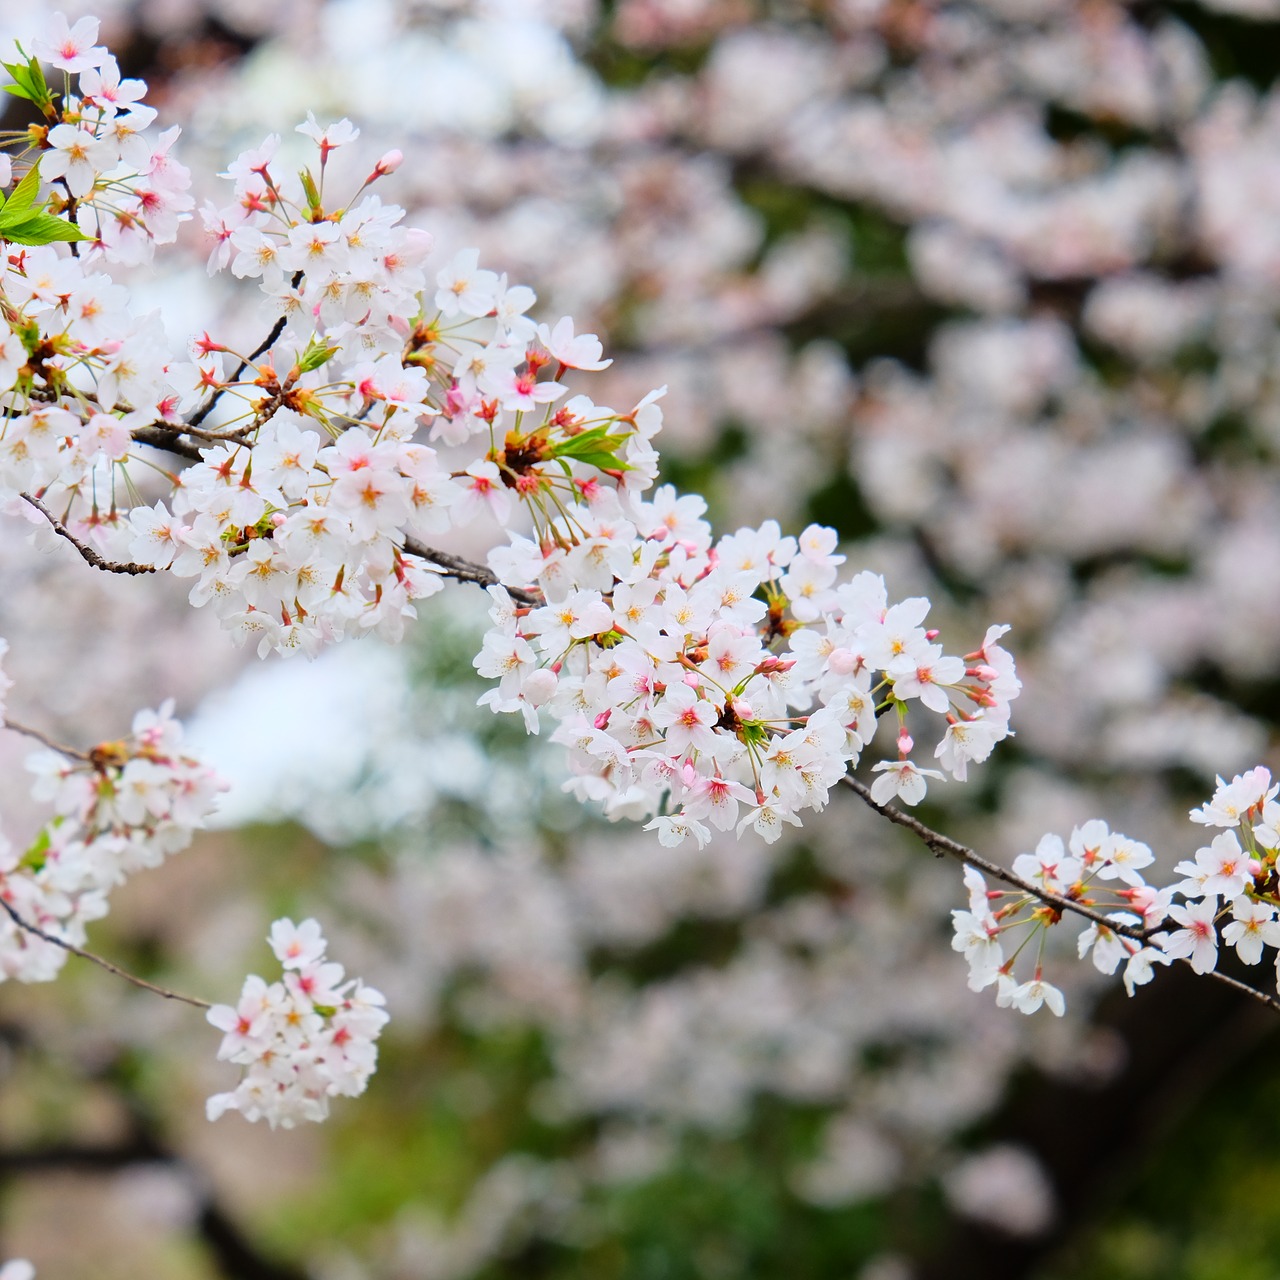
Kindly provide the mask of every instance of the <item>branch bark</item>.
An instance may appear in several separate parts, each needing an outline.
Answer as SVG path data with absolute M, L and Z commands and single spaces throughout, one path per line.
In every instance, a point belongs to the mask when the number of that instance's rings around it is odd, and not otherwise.
M 208 1009 L 212 1007 L 210 1002 L 170 990 L 133 975 L 110 961 L 44 930 L 26 920 L 4 897 L 0 895 L 0 906 L 17 927 L 28 933 L 83 959 L 87 960 L 135 986 L 167 999 L 175 1000 L 202 1009 Z
M 969 847 L 931 828 L 914 816 L 892 806 L 881 805 L 872 798 L 870 788 L 847 773 L 840 781 L 861 798 L 869 807 L 892 823 L 910 831 L 938 856 L 947 856 L 974 867 L 992 879 L 1012 886 L 1059 912 L 1067 912 L 1080 916 L 1105 927 L 1114 933 L 1149 946 L 1152 935 L 1165 931 L 1164 926 L 1146 927 L 1124 925 L 1083 903 L 1051 893 L 984 857 Z M 1215 969 L 1208 971 L 1207 976 L 1246 995 L 1280 1012 L 1280 998 L 1254 988 Z
M 48 748 L 66 757 L 87 762 L 93 759 L 89 753 L 59 743 L 43 732 L 34 728 L 8 718 L 3 718 L 0 722 L 5 728 L 36 740 Z
M 39 498 L 24 492 L 21 497 L 44 516 L 57 535 L 68 541 L 88 564 L 101 571 L 131 575 L 150 574 L 156 572 L 155 567 L 136 563 L 110 561 L 78 538 L 61 522 Z
M 501 585 L 496 575 L 486 567 L 450 553 L 431 548 L 411 537 L 405 537 L 404 550 L 429 562 L 441 570 L 442 575 L 461 582 L 473 583 L 482 587 Z M 537 605 L 543 602 L 533 593 L 517 588 L 507 587 L 507 591 L 514 600 L 527 605 Z

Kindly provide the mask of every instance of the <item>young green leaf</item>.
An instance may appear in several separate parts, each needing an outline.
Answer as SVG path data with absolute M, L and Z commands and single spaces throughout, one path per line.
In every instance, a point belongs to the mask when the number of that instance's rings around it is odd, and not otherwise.
M 10 223 L 4 220 L 8 210 L 0 210 L 0 238 L 13 243 L 35 246 L 45 245 L 56 241 L 75 242 L 89 239 L 78 226 L 64 218 L 41 212 L 27 215 Z
M 16 222 L 31 208 L 40 185 L 38 157 L 12 192 L 7 204 L 0 198 L 0 229 L 8 222 Z
M 302 183 L 309 209 L 313 214 L 322 207 L 319 192 L 314 180 L 309 170 L 304 169 L 299 171 L 299 177 Z
M 573 455 L 576 461 L 605 471 L 623 471 L 632 469 L 630 464 L 611 453 L 601 452 L 586 452 Z
M 0 63 L 13 79 L 14 83 L 4 87 L 6 92 L 32 102 L 43 111 L 52 106 L 52 96 L 39 61 L 33 57 L 26 62 Z
M 337 345 L 326 345 L 312 340 L 297 359 L 297 368 L 302 373 L 310 372 L 323 366 L 339 349 Z
M 564 441 L 558 442 L 547 450 L 547 456 L 560 458 L 571 457 L 586 461 L 589 457 L 604 456 L 614 459 L 617 450 L 631 438 L 629 434 L 610 434 L 606 425 L 583 432 Z M 593 460 L 592 465 L 601 465 Z

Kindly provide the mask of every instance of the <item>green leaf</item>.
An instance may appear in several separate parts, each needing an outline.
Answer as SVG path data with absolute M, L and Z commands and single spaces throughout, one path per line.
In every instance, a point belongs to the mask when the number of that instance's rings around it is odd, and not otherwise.
M 600 455 L 613 456 L 631 437 L 631 433 L 620 433 L 610 434 L 608 423 L 580 433 L 553 445 L 546 450 L 546 456 L 559 458 L 571 457 L 586 461 Z M 615 458 L 613 465 L 622 466 Z M 593 460 L 592 465 L 602 465 Z
M 326 345 L 312 340 L 298 358 L 297 367 L 301 373 L 310 372 L 323 366 L 339 349 L 337 345 Z
M 309 170 L 303 169 L 298 173 L 303 186 L 309 209 L 314 213 L 321 208 L 320 196 L 314 180 Z
M 594 427 L 584 430 L 572 436 L 567 437 L 555 447 L 559 448 L 573 444 L 580 444 L 584 442 L 595 443 L 606 437 L 609 431 L 610 423 L 604 423 Z
M 630 464 L 620 459 L 611 453 L 601 452 L 594 452 L 573 455 L 578 462 L 604 470 L 615 470 L 624 471 L 632 469 Z
M 42 245 L 57 241 L 75 242 L 87 239 L 86 235 L 68 218 L 47 213 L 47 204 L 34 209 L 34 202 L 40 186 L 39 163 L 38 157 L 17 185 L 6 203 L 0 196 L 0 238 L 15 243 L 30 245 Z
M 52 95 L 39 62 L 34 56 L 26 62 L 0 63 L 9 72 L 15 83 L 4 87 L 6 92 L 31 101 L 42 109 L 52 105 Z
M 37 872 L 43 869 L 47 861 L 47 852 L 51 844 L 51 835 L 50 828 L 45 826 L 20 858 L 19 866 Z
M 37 158 L 12 193 L 7 203 L 0 199 L 0 234 L 5 226 L 15 224 L 30 210 L 40 186 L 39 159 Z
M 73 242 L 89 239 L 77 226 L 64 218 L 40 212 L 28 215 L 12 224 L 0 223 L 0 237 L 14 243 L 36 246 L 48 244 L 56 241 Z M 0 211 L 0 220 L 4 215 L 6 211 Z

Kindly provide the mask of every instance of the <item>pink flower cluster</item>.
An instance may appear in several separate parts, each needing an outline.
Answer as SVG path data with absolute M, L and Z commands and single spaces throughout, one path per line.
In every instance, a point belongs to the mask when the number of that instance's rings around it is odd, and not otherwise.
M 61 14 L 54 14 L 34 48 L 35 55 L 76 80 L 76 89 L 42 104 L 47 124 L 34 126 L 22 142 L 34 143 L 43 181 L 60 183 L 76 221 L 90 241 L 81 257 L 90 260 L 100 255 L 115 263 L 137 264 L 151 262 L 155 246 L 172 243 L 194 203 L 187 194 L 190 172 L 169 155 L 180 131 L 175 127 L 154 138 L 147 134 L 158 113 L 142 102 L 147 86 L 141 79 L 122 79 L 117 61 L 104 47 L 95 45 L 99 20 L 84 16 L 71 27 Z M 4 157 L 2 185 L 8 185 L 12 166 Z
M 36 776 L 33 795 L 52 804 L 54 816 L 24 850 L 0 836 L 0 896 L 25 922 L 74 945 L 84 944 L 86 924 L 107 914 L 109 892 L 135 871 L 159 865 L 168 855 L 185 848 L 213 809 L 222 784 L 211 769 L 181 752 L 182 731 L 168 702 L 157 711 L 139 712 L 127 738 L 100 744 L 82 757 L 47 750 L 32 754 L 27 765 Z M 0 980 L 45 981 L 54 978 L 67 958 L 67 951 L 20 928 L 9 915 L 0 915 Z
M 1153 977 L 1153 965 L 1183 960 L 1201 975 L 1217 969 L 1220 939 L 1234 948 L 1244 965 L 1258 965 L 1267 947 L 1276 949 L 1276 986 L 1280 991 L 1280 894 L 1277 890 L 1277 861 L 1280 856 L 1280 804 L 1268 770 L 1260 766 L 1219 785 L 1210 801 L 1189 814 L 1193 822 L 1222 830 L 1190 860 L 1176 864 L 1184 880 L 1160 889 L 1148 884 L 1141 872 L 1155 861 L 1151 849 L 1094 819 L 1074 829 L 1066 848 L 1058 835 L 1044 835 L 1033 854 L 1021 854 L 1012 868 L 1023 880 L 1063 900 L 1092 908 L 1139 936 L 1129 936 L 1095 920 L 1078 938 L 1078 955 L 1090 954 L 1097 970 L 1110 975 L 1124 962 L 1124 983 L 1130 995 Z M 1043 1004 L 1060 1016 L 1066 1007 L 1061 990 L 1044 981 L 1041 962 L 1046 931 L 1065 915 L 1040 899 L 1018 891 L 989 891 L 980 872 L 965 867 L 970 907 L 953 912 L 953 949 L 964 953 L 970 968 L 969 986 L 976 991 L 996 983 L 998 1002 L 1031 1014 Z M 1034 976 L 1020 984 L 1013 975 L 1015 960 L 1033 939 L 1037 944 Z
M 964 659 L 946 655 L 923 624 L 930 602 L 918 597 L 890 606 L 883 578 L 865 571 L 841 583 L 835 531 L 814 525 L 797 537 L 784 537 L 774 521 L 712 541 L 703 500 L 662 485 L 650 502 L 634 494 L 625 508 L 614 491 L 592 487 L 588 503 L 568 509 L 541 545 L 516 534 L 489 559 L 501 582 L 544 597 L 546 604 L 518 609 L 504 588 L 494 588 L 493 622 L 475 666 L 500 684 L 481 699 L 498 711 L 521 711 L 531 732 L 539 732 L 543 711 L 558 723 L 551 739 L 568 747 L 572 790 L 583 799 L 602 802 L 609 817 L 645 818 L 664 844 L 709 840 L 710 829 L 751 828 L 772 843 L 803 809 L 819 809 L 873 736 L 883 713 L 895 712 L 897 759 L 876 764 L 875 798 L 917 804 L 936 770 L 919 768 L 909 759 L 915 743 L 905 724 L 911 703 L 942 717 L 947 724 L 934 755 L 954 777 L 964 779 L 969 761 L 983 761 L 1008 730 L 1009 702 L 1020 691 L 1011 658 L 996 642 L 1006 628 L 993 627 L 979 650 Z
M 896 712 L 896 759 L 879 762 L 875 796 L 918 802 L 933 771 L 914 764 L 906 711 L 914 701 L 948 721 L 934 756 L 958 779 L 1008 732 L 1008 704 L 1020 686 L 994 629 L 969 660 L 947 655 L 921 624 L 930 606 L 922 597 L 890 607 L 883 581 L 868 573 L 839 584 L 834 531 L 813 526 L 796 541 L 771 524 L 712 542 L 702 499 L 663 487 L 651 503 L 642 497 L 657 475 L 658 392 L 623 414 L 568 392 L 567 374 L 606 368 L 599 341 L 564 318 L 550 328 L 528 318 L 533 292 L 480 267 L 476 251 L 459 252 L 428 282 L 422 265 L 432 241 L 366 189 L 399 163 L 391 153 L 374 165 L 357 192 L 332 202 L 324 185 L 332 153 L 358 136 L 347 120 L 321 128 L 312 117 L 300 129 L 318 148 L 318 165 L 295 178 L 279 173 L 277 135 L 230 165 L 235 201 L 203 213 L 216 242 L 209 269 L 259 281 L 276 324 L 262 354 L 239 357 L 206 333 L 193 344 L 194 360 L 165 360 L 156 352 L 93 372 L 93 399 L 73 390 L 61 365 L 41 364 L 12 333 L 14 370 L 28 398 L 6 428 L 0 463 L 12 494 L 33 490 L 57 506 L 73 533 L 133 562 L 194 578 L 192 604 L 210 603 L 234 634 L 266 651 L 314 652 L 321 643 L 370 629 L 398 639 L 415 602 L 442 587 L 420 538 L 464 526 L 486 511 L 506 525 L 523 501 L 533 530 L 490 553 L 490 570 L 534 606 L 516 611 L 505 594 L 477 667 L 501 682 L 489 699 L 496 710 L 522 709 L 536 731 L 540 706 L 561 723 L 552 737 L 570 746 L 577 793 L 645 818 L 668 843 L 749 824 L 771 841 L 802 809 L 819 807 L 874 733 L 878 713 Z M 200 457 L 176 478 L 169 503 L 99 506 L 99 492 L 130 492 L 136 434 L 155 444 L 166 432 L 195 441 Z M 80 323 L 109 324 L 110 308 L 80 305 L 75 259 L 52 247 L 9 272 L 36 320 L 76 303 Z M 467 455 L 447 469 L 435 445 Z
M 319 179 L 278 179 L 271 168 L 280 140 L 274 135 L 230 166 L 237 199 L 225 209 L 205 208 L 205 220 L 217 242 L 209 267 L 258 281 L 286 332 L 270 353 L 227 374 L 222 358 L 230 350 L 205 335 L 194 344 L 196 360 L 172 362 L 165 371 L 171 393 L 158 407 L 158 417 L 179 434 L 187 424 L 182 415 L 220 399 L 205 457 L 182 473 L 172 503 L 132 509 L 127 552 L 139 562 L 193 578 L 192 604 L 210 603 L 239 639 L 256 638 L 260 652 L 314 652 L 322 642 L 367 629 L 398 640 L 415 601 L 438 592 L 442 582 L 409 548 L 409 541 L 467 525 L 486 512 L 505 523 L 518 496 L 545 513 L 601 468 L 624 475 L 629 488 L 649 484 L 657 468 L 649 438 L 661 419 L 650 413 L 648 430 L 579 395 L 554 408 L 569 389 L 559 380 L 571 369 L 597 371 L 607 366 L 595 335 L 576 335 L 568 317 L 549 328 L 527 317 L 534 293 L 478 266 L 476 251 L 462 251 L 437 273 L 433 290 L 421 265 L 432 243 L 427 232 L 399 225 L 404 212 L 370 194 L 327 215 L 321 206 L 328 153 L 358 136 L 346 120 L 322 130 L 313 120 L 299 128 L 320 147 Z M 457 450 L 478 437 L 482 450 L 453 471 L 414 433 L 429 422 L 429 440 Z M 395 167 L 386 156 L 370 172 L 365 187 Z
M 325 959 L 326 942 L 315 919 L 306 919 L 299 925 L 283 918 L 274 922 L 268 939 L 284 971 L 281 980 L 269 984 L 255 974 L 247 977 L 237 1006 L 215 1005 L 207 1014 L 210 1023 L 225 1033 L 217 1057 L 246 1068 L 235 1090 L 211 1096 L 206 1107 L 211 1121 L 234 1109 L 251 1122 L 266 1118 L 272 1127 L 291 1128 L 300 1121 L 325 1120 L 332 1096 L 359 1096 L 376 1066 L 376 1041 L 387 1020 L 382 994 L 355 979 L 345 980 L 343 966 Z

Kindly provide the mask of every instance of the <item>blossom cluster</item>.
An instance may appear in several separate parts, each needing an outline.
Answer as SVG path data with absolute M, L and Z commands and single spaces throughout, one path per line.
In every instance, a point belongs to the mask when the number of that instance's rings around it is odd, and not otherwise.
M 376 1041 L 387 1020 L 382 993 L 355 979 L 345 979 L 343 966 L 326 959 L 326 943 L 317 920 L 308 919 L 297 925 L 288 919 L 275 920 L 268 940 L 284 971 L 280 981 L 269 983 L 254 974 L 247 977 L 237 1006 L 217 1005 L 208 1010 L 208 1021 L 224 1033 L 217 1057 L 246 1068 L 235 1090 L 210 1097 L 206 1108 L 211 1121 L 231 1110 L 239 1111 L 249 1122 L 266 1118 L 273 1129 L 326 1118 L 332 1097 L 360 1095 L 376 1066 Z
M 915 742 L 905 723 L 912 703 L 946 719 L 934 756 L 959 780 L 1008 733 L 1009 703 L 1020 689 L 1011 658 L 996 642 L 1007 628 L 992 627 L 978 652 L 949 657 L 922 624 L 930 606 L 922 597 L 890 605 L 883 578 L 865 571 L 839 583 L 835 531 L 812 525 L 797 538 L 783 536 L 775 521 L 712 541 L 703 500 L 662 485 L 650 502 L 635 495 L 626 509 L 608 489 L 566 512 L 541 545 L 518 534 L 489 558 L 502 583 L 540 591 L 547 604 L 517 608 L 504 587 L 490 588 L 495 601 L 477 670 L 500 683 L 482 698 L 497 711 L 521 711 L 531 732 L 539 732 L 543 710 L 558 722 L 551 739 L 568 747 L 574 793 L 603 804 L 610 817 L 648 817 L 663 844 L 709 840 L 710 828 L 753 830 L 772 843 L 803 809 L 821 809 L 890 710 L 897 727 L 897 759 L 876 763 L 875 799 L 918 803 L 936 770 L 918 767 L 910 758 Z
M 490 553 L 495 622 L 475 666 L 499 685 L 484 700 L 496 710 L 520 712 L 533 733 L 551 716 L 554 740 L 570 748 L 571 790 L 615 816 L 645 819 L 664 844 L 711 841 L 711 830 L 753 829 L 770 843 L 805 810 L 820 809 L 884 721 L 896 731 L 894 758 L 877 761 L 873 799 L 917 804 L 936 771 L 914 762 L 916 723 L 930 710 L 946 722 L 932 758 L 959 781 L 1009 732 L 1009 703 L 1020 687 L 996 626 L 972 654 L 949 657 L 926 625 L 927 599 L 891 603 L 883 579 L 865 572 L 841 582 L 835 532 L 816 525 L 789 539 L 772 523 L 713 540 L 702 499 L 663 488 L 646 498 L 658 470 L 652 441 L 662 423 L 655 393 L 622 414 L 570 393 L 569 375 L 608 366 L 596 337 L 532 321 L 533 292 L 481 267 L 473 249 L 430 271 L 431 239 L 366 189 L 399 165 L 398 152 L 384 155 L 354 194 L 326 195 L 326 165 L 357 133 L 346 120 L 322 128 L 311 118 L 300 129 L 318 148 L 318 167 L 285 177 L 274 136 L 230 165 L 234 202 L 204 209 L 214 246 L 209 269 L 259 282 L 272 335 L 254 354 L 203 333 L 183 358 L 165 357 L 160 342 L 118 348 L 92 328 L 126 322 L 81 284 L 79 261 L 63 248 L 32 246 L 11 258 L 4 288 L 14 298 L 15 386 L 26 398 L 6 425 L 8 491 L 52 499 L 72 533 L 109 554 L 194 579 L 192 603 L 210 603 L 236 635 L 267 651 L 314 653 L 321 643 L 369 630 L 397 639 L 417 600 L 437 592 L 449 563 L 419 541 L 490 516 L 506 526 L 522 501 L 533 529 Z M 1055 893 L 1110 879 L 1149 931 L 1135 844 L 1089 824 L 1073 833 L 1069 858 L 1055 836 L 1014 869 Z M 965 945 L 977 978 L 997 983 L 1001 1003 L 1061 1005 L 1040 974 L 1018 985 L 996 937 L 1016 924 L 1050 924 L 1051 909 L 1030 899 L 992 914 L 985 888 L 973 882 Z M 1091 937 L 1095 958 L 1128 955 L 1131 986 L 1180 947 L 1203 966 L 1203 927 L 1194 946 L 1175 933 L 1163 949 Z M 171 479 L 172 495 L 148 507 L 133 482 L 154 457 L 139 446 L 168 442 L 193 464 Z M 51 154 L 42 173 L 89 206 L 98 183 Z M 1043 360 L 1026 375 L 1051 387 L 1063 358 L 1048 322 L 1031 335 Z M 89 283 L 124 305 L 105 273 Z M 59 56 L 70 59 L 78 42 L 69 28 Z M 94 252 L 117 262 L 104 234 Z M 882 486 L 897 501 L 911 484 Z
M 506 596 L 478 667 L 501 680 L 494 709 L 523 709 L 534 730 L 540 705 L 563 722 L 553 737 L 571 746 L 578 793 L 647 818 L 668 843 L 747 823 L 771 840 L 804 808 L 819 808 L 874 732 L 879 712 L 897 711 L 896 759 L 877 763 L 876 797 L 918 802 L 935 770 L 917 767 L 905 712 L 914 700 L 948 721 L 934 756 L 958 779 L 1008 732 L 1008 702 L 1020 686 L 994 629 L 968 660 L 947 655 L 920 624 L 930 605 L 921 597 L 890 608 L 883 581 L 866 573 L 838 586 L 834 531 L 813 525 L 796 541 L 771 523 L 712 543 L 703 499 L 664 487 L 651 503 L 642 497 L 657 475 L 658 391 L 623 414 L 569 392 L 568 374 L 606 369 L 599 341 L 564 318 L 551 327 L 529 318 L 533 292 L 481 267 L 474 249 L 453 255 L 428 283 L 423 264 L 432 240 L 367 189 L 399 164 L 396 152 L 379 159 L 357 190 L 333 201 L 325 188 L 332 153 L 358 136 L 347 120 L 322 127 L 312 117 L 299 129 L 318 149 L 318 164 L 295 177 L 280 174 L 276 134 L 232 163 L 233 203 L 203 210 L 215 246 L 208 267 L 258 282 L 275 325 L 259 353 L 238 355 L 206 332 L 192 343 L 192 359 L 136 361 L 98 374 L 85 422 L 56 366 L 27 374 L 30 394 L 43 376 L 45 399 L 8 423 L 9 487 L 54 502 L 74 534 L 138 565 L 193 578 L 192 604 L 210 603 L 237 637 L 267 651 L 314 653 L 321 643 L 370 629 L 397 640 L 417 600 L 441 590 L 440 568 L 420 538 L 467 526 L 484 512 L 509 525 L 520 500 L 533 529 L 489 553 L 491 572 L 538 606 L 517 616 Z M 172 499 L 129 505 L 137 437 L 151 444 L 184 437 L 197 458 L 174 478 Z M 80 269 L 67 252 L 50 246 L 11 266 L 11 291 L 45 306 L 64 296 L 59 271 Z M 464 455 L 446 467 L 436 446 Z
M 727 420 L 744 439 L 740 456 L 716 459 L 713 502 L 742 523 L 767 510 L 798 530 L 817 474 L 852 478 L 879 526 L 881 560 L 962 583 L 977 613 L 1017 623 L 1019 668 L 1036 696 L 1018 708 L 1022 768 L 983 820 L 983 844 L 1032 849 L 1041 830 L 1071 831 L 1074 815 L 1102 812 L 1107 789 L 1117 825 L 1156 841 L 1168 764 L 1229 777 L 1259 756 L 1267 716 L 1198 675 L 1207 667 L 1233 682 L 1271 668 L 1280 615 L 1240 565 L 1275 557 L 1277 505 L 1266 440 L 1275 418 L 1274 300 L 1257 282 L 1275 275 L 1276 95 L 1207 67 L 1214 41 L 1195 34 L 1208 3 L 1154 15 L 1114 3 L 1013 8 L 958 0 L 942 8 L 839 4 L 754 26 L 721 0 L 621 0 L 598 33 L 651 51 L 686 45 L 688 73 L 613 86 L 591 143 L 562 148 L 546 135 L 594 69 L 566 58 L 532 87 L 528 41 L 477 39 L 475 6 L 457 3 L 473 61 L 412 95 L 367 95 L 392 56 L 404 67 L 455 54 L 457 22 L 397 5 L 392 39 L 343 44 L 338 24 L 303 42 L 287 12 L 255 11 L 253 34 L 279 74 L 190 79 L 182 90 L 222 125 L 207 137 L 253 127 L 279 103 L 274 83 L 295 77 L 338 113 L 383 120 L 415 161 L 399 173 L 458 243 L 473 243 L 576 317 L 626 334 L 631 352 L 618 377 L 670 384 L 664 441 L 696 462 Z M 939 1016 L 928 1032 L 941 1062 L 913 1068 L 908 1048 L 882 1081 L 841 1085 L 828 1101 L 849 1109 L 825 1146 L 821 1188 L 840 1201 L 910 1177 L 911 1159 L 881 1157 L 876 1141 L 917 1153 L 928 1122 L 957 1129 L 993 1103 L 1019 1044 L 1055 1064 L 1088 1033 L 1052 1018 L 1014 1029 L 986 1021 L 982 1055 L 968 1054 L 975 1017 L 998 1013 L 938 997 L 951 983 L 924 948 L 904 962 L 894 948 L 917 936 L 931 866 L 912 867 L 910 907 L 885 894 L 854 925 L 842 916 L 817 929 L 810 900 L 783 899 L 817 971 L 807 985 L 759 960 L 764 899 L 736 900 L 722 885 L 785 845 L 634 850 L 627 872 L 616 831 L 593 866 L 617 890 L 609 920 L 619 936 L 659 902 L 704 903 L 707 879 L 721 885 L 724 917 L 743 921 L 740 963 L 678 983 L 644 980 L 631 1000 L 592 1020 L 563 1093 L 599 1103 L 603 1152 L 621 1097 L 676 1126 L 732 1089 L 774 1091 L 775 1049 L 756 1029 L 766 1013 L 779 1037 L 813 1037 L 784 1058 L 802 1081 L 831 1054 L 823 1033 L 842 1025 L 838 1003 L 815 1017 L 821 991 L 856 990 L 860 1024 L 870 1002 Z M 406 909 L 397 931 L 417 944 L 486 935 L 514 1010 L 557 990 L 545 892 L 558 870 L 511 859 L 495 870 L 478 852 L 416 898 L 437 925 Z M 857 241 L 858 273 L 844 274 L 819 226 L 760 239 L 758 183 L 774 194 L 792 175 L 905 233 L 910 272 L 883 289 L 860 274 L 878 255 Z M 907 360 L 879 320 L 918 293 L 947 305 L 920 314 Z M 480 1195 L 465 1217 L 480 1240 L 474 1270 L 497 1256 L 494 1203 Z M 816 321 L 851 293 L 870 339 L 863 345 Z M 528 4 L 545 51 L 550 29 L 593 6 Z M 1082 969 L 1062 983 L 1078 1019 L 1091 976 Z M 484 74 L 483 109 L 452 87 L 473 69 Z M 873 937 L 885 968 L 840 969 Z M 1225 451 L 1214 420 L 1238 413 Z M 571 46 L 590 50 L 593 31 L 577 25 Z M 1245 34 L 1271 2 L 1246 5 Z M 785 341 L 771 327 L 800 315 Z M 818 817 L 844 828 L 839 804 Z M 823 824 L 806 817 L 806 848 Z M 1055 285 L 1057 262 L 1079 271 Z M 600 399 L 632 403 L 611 386 Z
M 189 171 L 169 154 L 180 133 L 176 126 L 154 137 L 148 133 L 158 113 L 142 101 L 147 85 L 140 79 L 122 78 L 117 61 L 105 47 L 95 45 L 99 24 L 96 18 L 84 17 L 71 26 L 60 13 L 50 17 L 43 36 L 33 42 L 34 56 L 8 68 L 16 83 L 12 88 L 40 110 L 44 120 L 18 136 L 24 158 L 38 168 L 42 181 L 56 185 L 52 210 L 72 216 L 84 240 L 79 255 L 88 262 L 99 255 L 116 264 L 150 263 L 156 246 L 174 242 L 180 223 L 190 216 Z M 41 59 L 64 73 L 68 88 L 61 96 L 52 92 L 42 76 Z M 7 155 L 0 163 L 0 185 L 8 186 L 13 167 Z
M 1242 964 L 1257 966 L 1267 947 L 1276 950 L 1276 988 L 1280 992 L 1280 897 L 1277 864 L 1280 854 L 1280 788 L 1260 765 L 1226 783 L 1221 777 L 1211 801 L 1190 812 L 1192 822 L 1219 830 L 1217 835 L 1174 869 L 1185 877 L 1180 882 L 1158 888 L 1147 883 L 1142 871 L 1155 861 L 1150 848 L 1094 819 L 1074 829 L 1067 845 L 1052 832 L 1041 839 L 1034 853 L 1019 855 L 1012 868 L 1022 879 L 1058 899 L 1094 909 L 1128 932 L 1113 930 L 1102 920 L 1094 920 L 1079 937 L 1077 951 L 1104 974 L 1113 974 L 1123 961 L 1125 986 L 1130 995 L 1153 977 L 1153 965 L 1182 960 L 1200 975 L 1217 970 L 1220 940 L 1233 948 Z M 969 987 L 978 991 L 996 983 L 998 1003 L 1031 1014 L 1043 1004 L 1060 1016 L 1065 1008 L 1063 994 L 1043 979 L 1042 958 L 1046 932 L 1069 913 L 1022 891 L 988 891 L 984 877 L 972 867 L 965 867 L 969 909 L 953 911 L 953 949 L 964 953 L 970 968 Z M 1035 975 L 1019 984 L 1012 974 L 1019 952 L 1035 941 Z
M 113 279 L 109 268 L 150 262 L 156 246 L 172 243 L 192 206 L 189 171 L 170 154 L 179 129 L 151 137 L 156 111 L 142 103 L 145 83 L 121 77 L 114 57 L 95 44 L 98 20 L 84 17 L 72 27 L 55 14 L 31 57 L 5 66 L 15 82 L 8 87 L 37 107 L 44 121 L 16 135 L 17 163 L 0 151 L 0 187 L 17 183 L 0 213 L 0 233 L 9 243 L 4 263 L 0 334 L 0 393 L 5 411 L 0 426 L 0 501 L 9 502 L 20 493 L 51 490 L 87 494 L 86 528 L 116 520 L 116 467 L 128 454 L 131 428 L 151 421 L 150 407 L 162 393 L 164 334 L 158 317 L 133 314 L 127 288 Z M 55 95 L 44 78 L 40 57 L 65 73 L 66 93 Z M 44 204 L 34 204 L 37 187 L 46 193 Z
M 86 924 L 107 914 L 109 893 L 135 871 L 158 866 L 169 855 L 186 847 L 213 809 L 222 785 L 213 770 L 182 752 L 182 731 L 168 702 L 157 711 L 139 711 L 126 738 L 99 744 L 86 754 L 46 750 L 32 754 L 27 763 L 35 778 L 32 790 L 35 799 L 52 804 L 54 815 L 25 849 L 0 836 L 0 896 L 24 923 L 78 947 L 85 942 Z M 7 913 L 0 916 L 0 977 L 28 982 L 53 980 L 67 958 L 68 951 L 25 930 Z
M 442 587 L 428 562 L 412 552 L 413 540 L 467 526 L 485 512 L 506 523 L 519 496 L 545 521 L 603 470 L 622 477 L 626 488 L 646 486 L 657 471 L 650 440 L 661 416 L 619 415 L 579 394 L 567 399 L 566 372 L 606 368 L 595 335 L 576 333 L 569 317 L 547 327 L 528 318 L 533 292 L 479 266 L 475 250 L 456 253 L 429 281 L 422 265 L 433 243 L 426 231 L 401 225 L 403 211 L 362 191 L 399 164 L 396 155 L 382 157 L 353 197 L 325 212 L 325 169 L 330 153 L 359 133 L 345 120 L 323 129 L 312 119 L 300 127 L 320 152 L 316 173 L 284 178 L 273 172 L 277 134 L 231 164 L 235 201 L 222 209 L 207 205 L 203 218 L 216 243 L 208 267 L 258 282 L 281 337 L 260 357 L 241 357 L 229 372 L 223 358 L 234 353 L 205 333 L 193 343 L 194 360 L 174 360 L 163 370 L 169 393 L 157 402 L 155 420 L 177 434 L 209 413 L 203 457 L 180 475 L 171 505 L 135 506 L 116 543 L 139 563 L 196 579 L 190 601 L 211 604 L 238 639 L 254 638 L 260 651 L 313 653 L 325 641 L 368 630 L 398 640 L 414 604 Z M 456 468 L 445 467 L 434 445 L 470 452 Z

